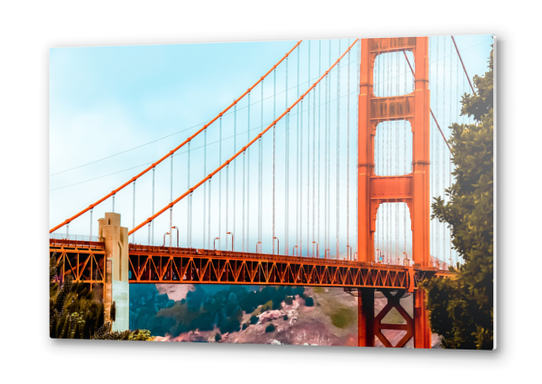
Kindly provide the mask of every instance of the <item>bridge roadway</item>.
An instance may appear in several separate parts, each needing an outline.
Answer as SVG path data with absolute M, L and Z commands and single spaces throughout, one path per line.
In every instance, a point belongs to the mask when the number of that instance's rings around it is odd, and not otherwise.
M 417 286 L 417 281 L 434 276 L 449 277 L 449 273 L 433 267 L 411 267 L 343 260 L 212 250 L 129 244 L 129 284 L 159 283 L 172 284 L 223 284 L 313 286 L 350 288 L 403 289 L 412 292 Z M 103 242 L 96 242 L 50 239 L 50 256 L 55 255 L 62 275 L 65 276 L 71 273 L 75 281 L 92 284 L 105 282 L 104 266 L 105 262 L 105 248 Z

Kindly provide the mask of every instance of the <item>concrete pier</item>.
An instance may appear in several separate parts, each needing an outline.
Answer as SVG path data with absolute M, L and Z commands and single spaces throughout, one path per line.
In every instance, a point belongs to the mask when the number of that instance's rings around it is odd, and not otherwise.
M 112 330 L 115 331 L 124 331 L 129 329 L 129 288 L 128 273 L 129 269 L 128 236 L 128 228 L 120 226 L 121 219 L 121 215 L 116 213 L 105 213 L 105 217 L 98 220 L 99 222 L 99 239 L 105 243 L 106 259 L 106 282 L 103 295 L 105 307 L 105 321 L 111 321 L 111 307 L 114 300 L 116 312 Z

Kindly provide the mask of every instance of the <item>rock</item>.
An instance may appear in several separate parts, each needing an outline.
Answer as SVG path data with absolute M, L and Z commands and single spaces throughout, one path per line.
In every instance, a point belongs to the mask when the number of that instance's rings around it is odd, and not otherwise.
M 259 316 L 259 323 L 264 324 L 271 321 L 278 319 L 284 316 L 284 314 L 279 310 L 273 310 L 271 311 L 267 311 L 263 313 Z

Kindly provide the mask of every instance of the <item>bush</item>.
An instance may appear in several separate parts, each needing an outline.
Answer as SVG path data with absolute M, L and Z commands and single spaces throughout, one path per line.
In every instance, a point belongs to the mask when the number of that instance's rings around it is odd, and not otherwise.
M 252 316 L 250 319 L 250 324 L 256 324 L 259 320 L 260 319 L 256 316 Z
M 284 321 L 288 320 L 288 316 L 286 315 L 284 315 L 283 320 L 286 320 Z
M 275 330 L 275 326 L 271 323 L 266 327 L 265 332 L 267 333 L 274 332 Z
M 242 328 L 242 330 L 246 330 L 244 329 L 248 328 L 249 324 L 247 323 L 243 323 Z
M 292 305 L 293 303 L 293 298 L 290 296 L 288 296 L 284 301 L 286 305 Z
M 217 342 L 221 340 L 221 335 L 218 333 L 216 333 L 215 336 L 215 341 Z
M 310 307 L 314 306 L 314 301 L 312 297 L 307 297 L 305 300 L 305 305 L 308 307 Z

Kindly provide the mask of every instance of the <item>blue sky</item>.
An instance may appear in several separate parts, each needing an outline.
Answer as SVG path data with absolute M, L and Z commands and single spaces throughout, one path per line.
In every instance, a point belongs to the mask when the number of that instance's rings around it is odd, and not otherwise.
M 50 129 L 49 226 L 54 226 L 95 201 L 130 178 L 173 148 L 211 119 L 255 82 L 294 45 L 296 41 L 276 42 L 87 47 L 75 48 L 55 48 L 50 50 Z M 485 73 L 492 40 L 488 35 L 455 36 L 470 76 Z M 155 211 L 168 203 L 170 196 L 170 164 L 168 160 L 156 170 L 157 183 Z M 136 186 L 136 225 L 150 215 L 150 176 Z M 123 225 L 132 228 L 132 186 L 117 195 L 116 211 L 122 213 Z M 174 158 L 174 198 L 186 190 L 186 154 Z M 194 150 L 204 142 L 199 137 L 192 144 L 191 160 L 194 167 L 191 178 L 192 185 L 204 175 L 202 167 L 203 150 Z M 233 115 L 223 121 L 223 159 L 233 152 L 233 140 L 224 138 L 231 134 Z M 70 234 L 88 235 L 90 218 L 87 213 L 70 225 Z M 449 38 L 431 39 L 433 56 L 438 41 L 439 57 L 445 58 L 452 47 Z M 219 164 L 217 144 L 209 147 L 207 173 Z M 162 243 L 162 234 L 168 229 L 169 214 L 160 222 L 156 222 L 155 243 Z M 316 78 L 318 61 L 314 59 L 320 42 L 311 41 L 311 82 Z M 109 200 L 96 209 L 93 215 L 93 236 L 97 233 L 97 219 L 112 207 Z M 458 111 L 439 111 L 437 115 L 441 126 L 448 126 Z M 251 107 L 253 136 L 258 132 L 260 104 Z M 180 207 L 174 211 L 174 225 L 181 227 L 186 224 L 186 212 Z M 264 105 L 264 126 L 272 120 L 272 101 L 268 98 Z M 308 61 L 302 61 L 300 88 L 305 91 Z M 208 142 L 219 140 L 218 127 L 216 123 L 208 131 Z M 355 130 L 355 94 L 351 99 L 351 135 Z M 347 118 L 343 111 L 341 140 L 343 151 L 346 146 L 345 126 Z M 351 60 L 351 84 L 355 84 L 355 55 L 353 50 Z M 332 43 L 332 61 L 338 57 L 339 41 L 335 39 Z M 264 82 L 264 98 L 272 94 L 272 80 Z M 276 113 L 281 113 L 285 107 L 285 100 L 278 96 Z M 350 215 L 350 238 L 355 237 L 355 217 Z M 321 71 L 327 70 L 328 58 L 326 50 L 323 54 Z M 290 69 L 290 87 L 295 84 L 295 66 Z M 277 74 L 278 90 L 284 87 L 283 74 Z M 457 90 L 461 92 L 466 84 L 453 85 L 453 99 Z M 301 45 L 302 60 L 308 49 L 308 40 Z M 298 90 L 290 89 L 289 103 L 294 100 Z M 353 38 L 340 41 L 342 52 Z M 142 232 L 136 242 L 146 242 L 146 230 Z M 259 87 L 252 96 L 253 103 L 260 99 Z M 346 78 L 346 61 L 342 70 L 341 87 Z M 350 207 L 355 206 L 354 189 L 350 195 Z M 351 164 L 355 159 L 355 146 L 351 144 Z M 335 239 L 335 226 L 331 221 L 331 240 Z M 267 217 L 264 238 L 270 238 Z M 355 188 L 355 170 L 350 180 L 351 188 Z M 263 150 L 269 150 L 270 140 L 266 139 Z M 269 184 L 264 184 L 264 195 L 268 196 Z M 432 59 L 432 74 L 438 70 Z M 326 40 L 321 43 L 324 50 L 330 42 Z M 223 210 L 221 232 L 225 232 Z M 242 124 L 240 115 L 238 130 L 243 131 Z M 285 127 L 277 125 L 277 135 Z M 263 246 L 268 250 L 271 244 L 268 240 Z M 256 150 L 251 154 L 257 164 Z M 285 149 L 278 144 L 277 153 Z M 255 196 L 250 204 L 256 207 Z M 347 203 L 341 197 L 341 207 Z M 441 92 L 442 103 L 447 102 Z M 344 245 L 342 225 L 341 241 Z M 439 188 L 445 187 L 442 179 Z M 241 138 L 246 142 L 246 132 Z M 297 60 L 293 56 L 290 65 Z M 343 182 L 345 177 L 343 160 Z M 253 240 L 249 250 L 254 248 Z

